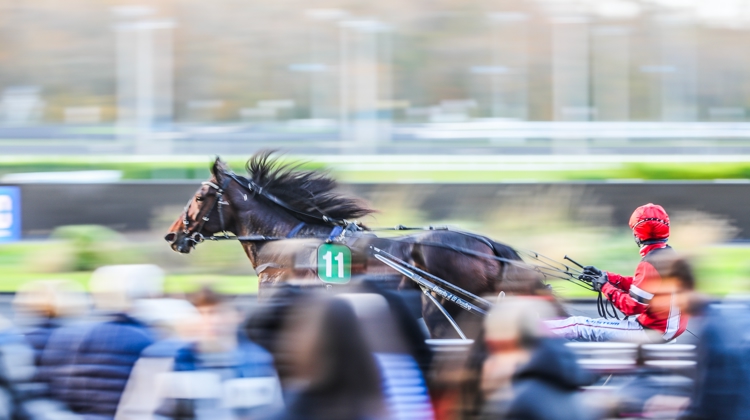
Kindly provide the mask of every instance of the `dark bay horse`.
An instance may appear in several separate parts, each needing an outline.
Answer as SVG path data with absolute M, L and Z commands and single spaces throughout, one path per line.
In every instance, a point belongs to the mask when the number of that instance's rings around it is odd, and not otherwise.
M 336 182 L 324 172 L 300 170 L 298 166 L 280 163 L 270 152 L 263 152 L 251 157 L 246 166 L 248 177 L 237 176 L 218 157 L 211 168 L 212 177 L 198 189 L 165 237 L 175 252 L 188 253 L 207 236 L 221 237 L 230 233 L 245 239 L 240 241 L 259 277 L 261 297 L 266 288 L 282 282 L 305 285 L 322 285 L 316 274 L 317 247 L 332 234 L 334 220 L 355 220 L 375 212 L 362 201 L 336 192 Z M 429 231 L 388 239 L 369 234 L 366 230 L 348 244 L 353 250 L 352 274 L 396 273 L 379 261 L 367 255 L 368 246 L 374 245 L 400 259 L 479 296 L 496 296 L 501 292 L 516 294 L 550 294 L 542 280 L 528 271 L 503 261 L 521 261 L 519 255 L 510 247 L 479 236 L 446 230 Z M 452 328 L 434 305 L 423 295 L 421 312 L 433 338 L 455 336 Z M 446 309 L 468 331 L 476 331 L 476 318 L 462 323 L 462 309 L 451 302 L 443 302 Z M 454 251 L 452 247 L 501 258 L 484 258 Z M 411 281 L 404 279 L 402 284 L 413 287 Z

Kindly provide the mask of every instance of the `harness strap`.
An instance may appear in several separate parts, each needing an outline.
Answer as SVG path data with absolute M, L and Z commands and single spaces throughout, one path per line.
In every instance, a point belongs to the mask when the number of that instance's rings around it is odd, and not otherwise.
M 217 188 L 217 196 L 218 210 L 221 228 L 225 238 L 230 236 L 226 230 L 223 214 L 222 208 L 223 202 L 223 195 L 225 190 L 228 186 L 231 180 L 230 178 L 226 178 L 222 184 L 221 188 Z M 209 216 L 207 213 L 206 218 Z
M 335 226 L 332 230 L 327 240 L 329 241 L 333 241 L 334 240 L 339 236 L 340 236 L 343 231 L 343 228 L 340 226 Z
M 347 220 L 331 218 L 325 215 L 320 216 L 311 214 L 294 208 L 272 194 L 266 191 L 252 180 L 240 176 L 232 172 L 224 172 L 226 176 L 227 176 L 238 182 L 242 186 L 252 192 L 254 192 L 260 195 L 286 210 L 304 217 L 317 220 L 321 220 L 325 223 L 333 225 L 346 225 L 348 224 Z
M 295 226 L 286 237 L 287 238 L 292 238 L 296 236 L 306 224 L 305 222 L 301 222 Z

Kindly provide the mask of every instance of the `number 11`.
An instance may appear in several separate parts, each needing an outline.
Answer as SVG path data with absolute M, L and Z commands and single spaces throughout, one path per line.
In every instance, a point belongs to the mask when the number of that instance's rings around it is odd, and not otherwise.
M 338 278 L 344 278 L 344 256 L 342 252 L 339 252 L 334 259 L 337 263 L 338 269 Z M 325 259 L 326 265 L 326 277 L 332 277 L 332 252 L 328 251 L 323 256 L 324 261 Z

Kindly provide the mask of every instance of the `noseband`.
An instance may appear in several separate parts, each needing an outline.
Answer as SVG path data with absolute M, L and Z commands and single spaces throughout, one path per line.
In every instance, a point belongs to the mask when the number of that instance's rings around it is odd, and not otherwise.
M 185 207 L 183 213 L 183 233 L 195 244 L 203 242 L 205 238 L 200 232 L 205 224 L 210 220 L 210 216 L 214 209 L 218 204 L 218 211 L 221 227 L 221 231 L 226 238 L 229 238 L 229 234 L 226 230 L 225 225 L 222 208 L 223 205 L 229 205 L 228 201 L 223 201 L 223 195 L 225 190 L 232 179 L 228 177 L 224 181 L 221 186 L 209 181 L 202 182 L 202 185 L 206 185 L 216 190 L 216 198 L 209 209 L 202 218 L 201 218 L 191 236 L 189 226 L 190 222 L 188 219 L 188 210 L 193 199 L 191 196 Z

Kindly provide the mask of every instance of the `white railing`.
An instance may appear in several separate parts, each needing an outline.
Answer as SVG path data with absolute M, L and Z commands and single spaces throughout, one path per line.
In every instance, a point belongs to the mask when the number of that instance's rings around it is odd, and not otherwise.
M 620 343 L 572 342 L 565 345 L 577 354 L 579 364 L 588 370 L 604 373 L 627 373 L 643 368 L 651 368 L 672 371 L 684 371 L 694 369 L 696 365 L 695 356 L 696 346 L 691 344 L 646 344 Z M 425 342 L 437 353 L 454 352 L 458 353 L 468 351 L 474 340 L 446 339 L 429 339 Z

